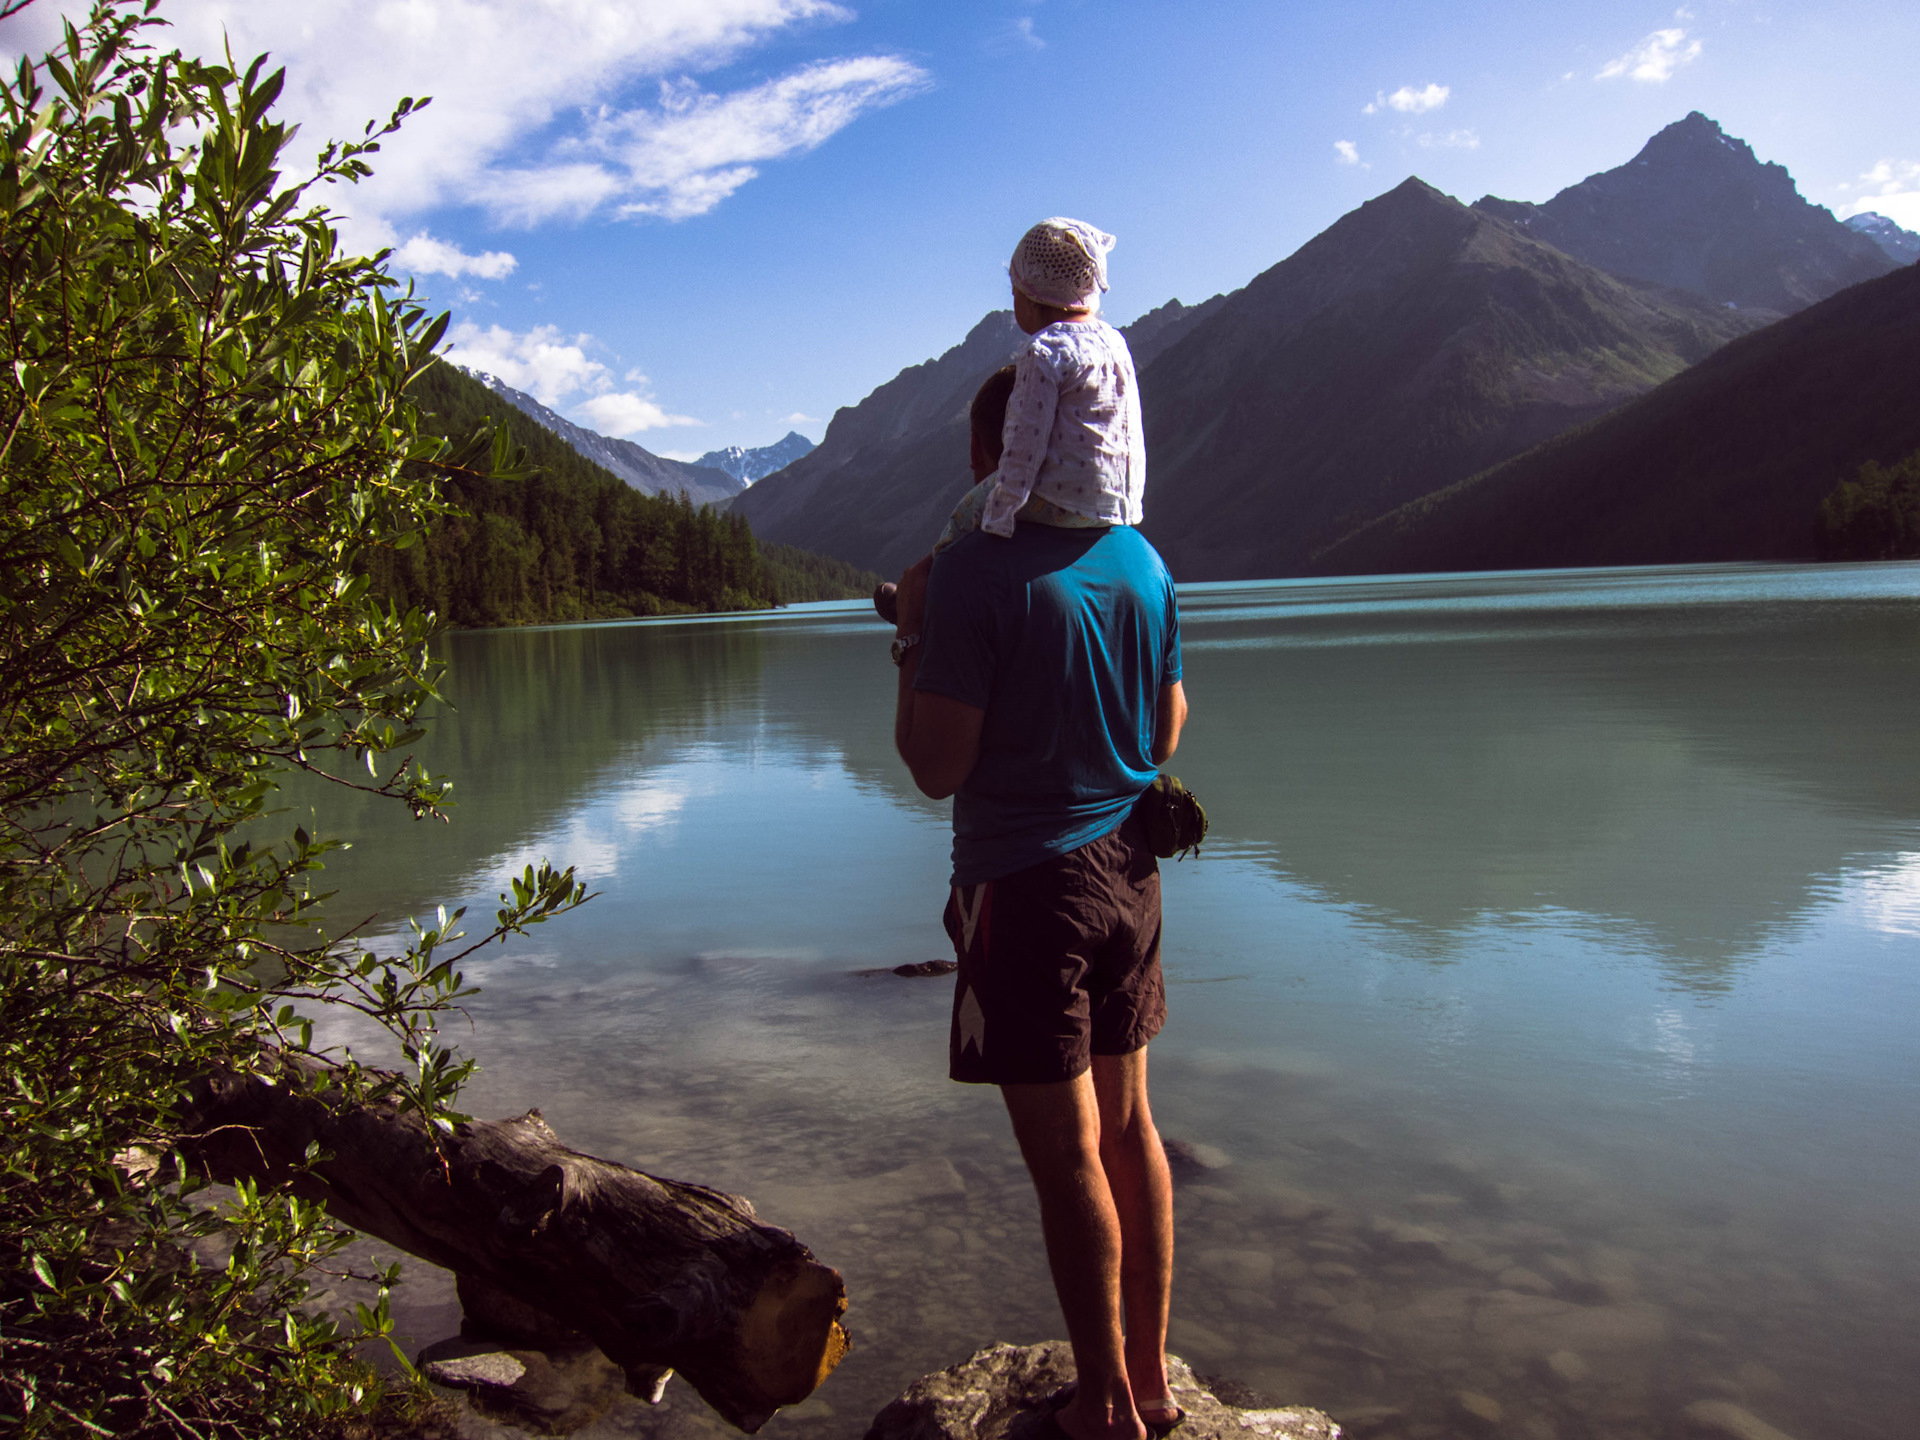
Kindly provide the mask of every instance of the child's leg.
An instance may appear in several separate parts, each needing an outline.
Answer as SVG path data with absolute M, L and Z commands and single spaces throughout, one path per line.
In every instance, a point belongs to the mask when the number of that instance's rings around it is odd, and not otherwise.
M 991 477 L 980 482 L 967 491 L 956 506 L 933 549 L 935 555 L 965 534 L 977 530 L 994 483 Z

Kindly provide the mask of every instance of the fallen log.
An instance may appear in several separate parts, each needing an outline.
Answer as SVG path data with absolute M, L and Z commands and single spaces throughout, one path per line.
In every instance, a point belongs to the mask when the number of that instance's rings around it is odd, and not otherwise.
M 536 1110 L 507 1121 L 463 1123 L 434 1143 L 423 1120 L 391 1103 L 344 1103 L 327 1066 L 290 1060 L 274 1081 L 226 1073 L 205 1080 L 193 1097 L 188 1156 L 219 1180 L 290 1181 L 294 1194 L 320 1201 L 341 1222 L 457 1273 L 463 1284 L 496 1290 L 584 1334 L 626 1372 L 631 1391 L 655 1399 L 666 1368 L 678 1372 L 726 1421 L 752 1434 L 779 1408 L 804 1400 L 840 1361 L 850 1343 L 838 1320 L 847 1305 L 842 1279 L 785 1230 L 759 1224 L 748 1200 L 697 1185 L 655 1177 L 566 1148 Z M 323 1157 L 309 1168 L 301 1162 L 311 1144 Z

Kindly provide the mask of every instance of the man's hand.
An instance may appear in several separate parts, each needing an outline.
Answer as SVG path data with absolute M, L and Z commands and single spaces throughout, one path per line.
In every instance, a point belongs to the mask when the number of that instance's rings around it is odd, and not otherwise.
M 920 635 L 924 621 L 926 591 L 933 558 L 929 555 L 909 567 L 900 578 L 895 595 L 897 636 Z
M 977 758 L 985 710 L 949 698 L 913 688 L 922 649 L 917 644 L 902 655 L 896 704 L 896 747 L 919 789 L 931 798 L 944 799 L 957 790 L 970 773 Z M 923 632 L 928 581 L 933 561 L 929 555 L 903 572 L 896 593 L 896 632 L 899 637 L 918 636 Z

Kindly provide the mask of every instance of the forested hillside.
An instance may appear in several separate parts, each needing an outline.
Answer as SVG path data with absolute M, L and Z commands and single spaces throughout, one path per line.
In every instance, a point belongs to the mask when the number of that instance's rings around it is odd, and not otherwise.
M 1369 523 L 1314 558 L 1321 573 L 1366 573 L 1804 559 L 1823 554 L 1871 558 L 1909 553 L 1911 507 L 1901 462 L 1920 448 L 1920 412 L 1913 381 L 1920 372 L 1920 267 L 1911 266 L 1847 290 L 1728 347 L 1608 417 Z
M 422 543 L 405 550 L 379 550 L 367 564 L 375 589 L 403 605 L 429 607 L 445 625 L 468 627 L 754 608 L 796 601 L 866 595 L 878 580 L 851 566 L 784 546 L 760 547 L 746 519 L 696 507 L 686 499 L 648 496 L 579 455 L 571 446 L 452 365 L 441 363 L 422 375 L 412 388 L 430 430 L 461 438 L 486 418 L 506 427 L 535 472 L 521 480 L 458 475 L 446 479 L 447 496 L 465 512 L 440 520 Z

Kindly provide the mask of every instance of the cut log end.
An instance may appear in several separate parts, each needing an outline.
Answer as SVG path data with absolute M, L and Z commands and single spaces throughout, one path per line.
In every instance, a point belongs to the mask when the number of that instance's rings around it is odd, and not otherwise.
M 722 1416 L 748 1434 L 754 1433 L 781 1408 L 802 1402 L 827 1378 L 848 1352 L 852 1341 L 838 1321 L 847 1305 L 844 1283 L 837 1271 L 798 1255 L 775 1265 L 750 1303 L 741 1311 L 731 1351 L 722 1369 L 726 1385 L 709 1389 L 702 1376 L 681 1372 Z

